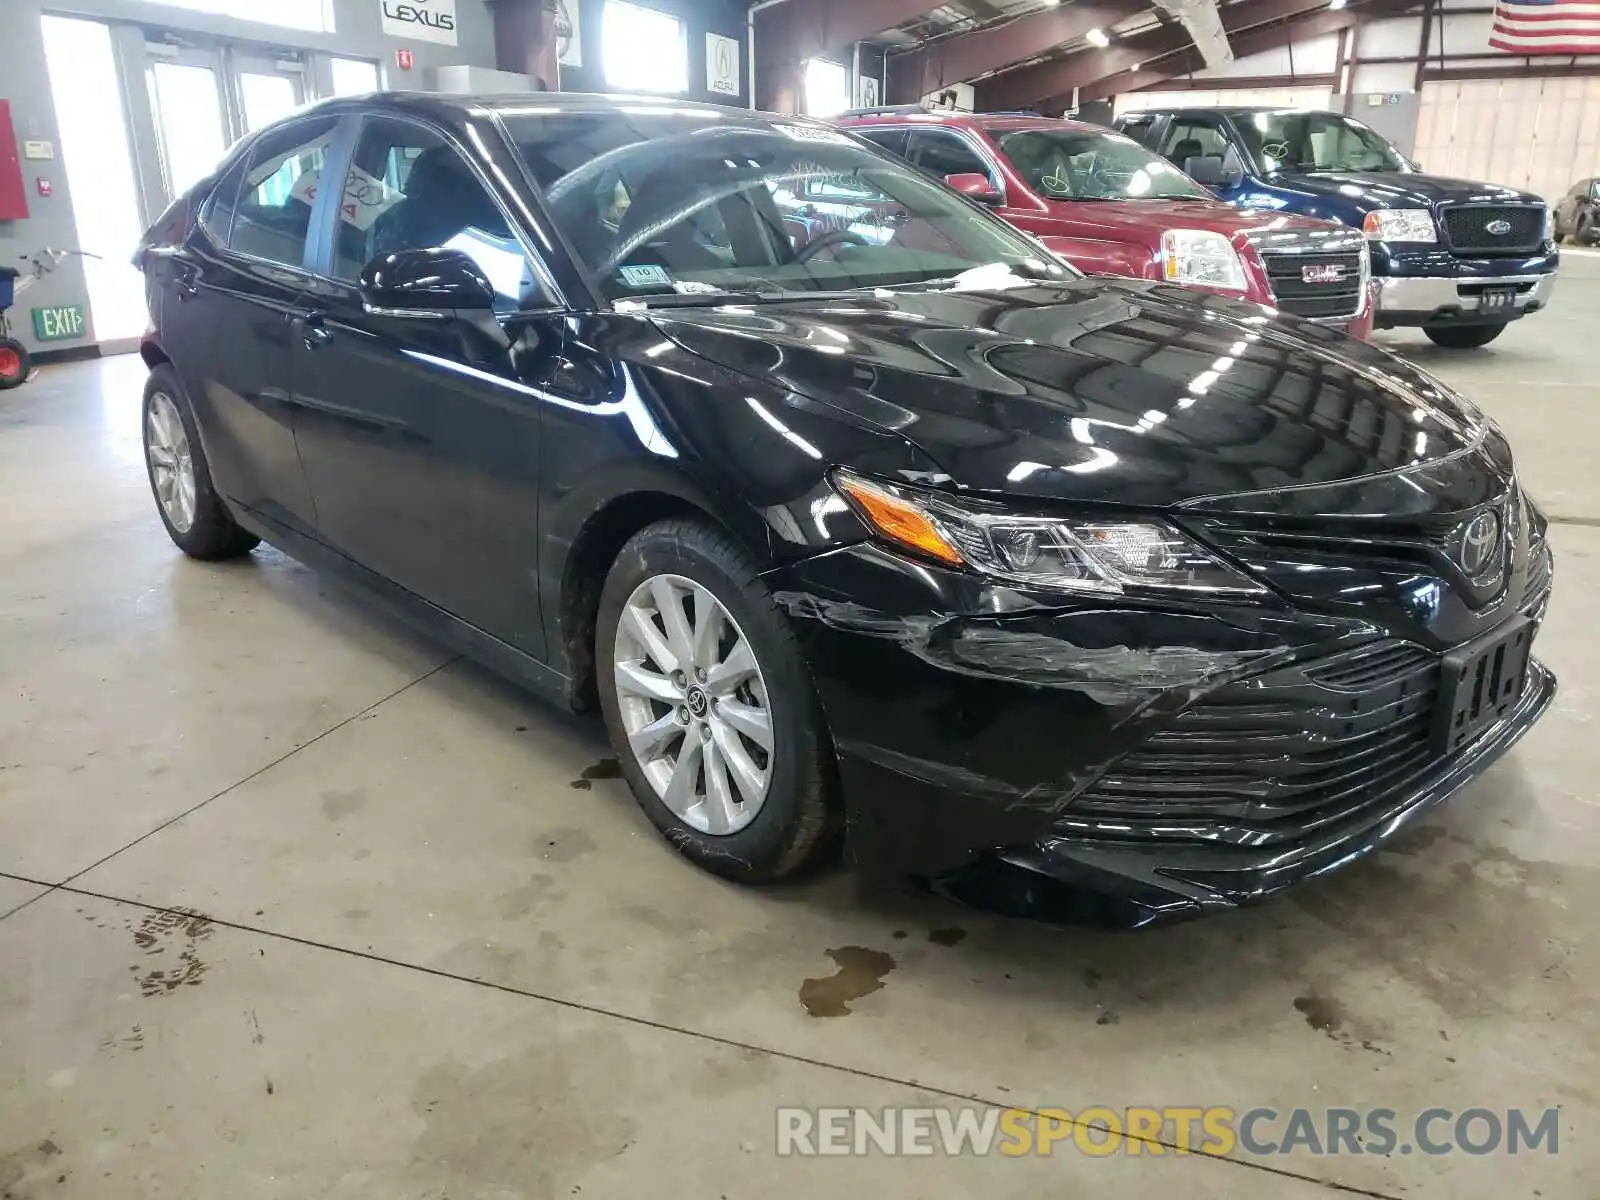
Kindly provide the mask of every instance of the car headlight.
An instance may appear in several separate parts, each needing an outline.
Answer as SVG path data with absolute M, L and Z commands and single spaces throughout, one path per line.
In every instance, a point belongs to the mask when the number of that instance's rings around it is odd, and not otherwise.
M 1162 233 L 1161 252 L 1163 276 L 1167 281 L 1244 291 L 1247 286 L 1243 265 L 1227 236 L 1212 231 L 1184 229 L 1172 229 Z
M 1142 516 L 1123 519 L 1035 517 L 1010 513 L 997 506 L 971 504 L 866 478 L 842 469 L 834 471 L 833 483 L 863 521 L 885 541 L 951 566 L 965 568 L 1005 581 L 1032 587 L 1115 594 L 1131 587 L 1236 594 L 1262 594 L 1266 591 L 1166 522 Z
M 1431 212 L 1426 209 L 1378 209 L 1367 213 L 1363 223 L 1363 231 L 1369 239 L 1388 242 L 1435 243 L 1439 240 Z

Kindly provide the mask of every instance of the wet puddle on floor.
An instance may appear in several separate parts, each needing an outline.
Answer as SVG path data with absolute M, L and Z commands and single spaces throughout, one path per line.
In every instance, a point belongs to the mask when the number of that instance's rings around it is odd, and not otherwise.
M 894 958 L 887 953 L 859 946 L 847 946 L 825 951 L 836 965 L 836 974 L 823 978 L 806 978 L 799 989 L 800 1002 L 812 1017 L 836 1017 L 850 1014 L 849 1002 L 860 999 L 884 987 L 884 978 L 896 965 Z

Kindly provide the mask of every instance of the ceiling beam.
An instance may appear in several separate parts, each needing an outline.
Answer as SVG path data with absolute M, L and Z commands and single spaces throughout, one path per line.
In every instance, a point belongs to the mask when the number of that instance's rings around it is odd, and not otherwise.
M 1116 41 L 1104 50 L 1086 50 L 1000 74 L 978 85 L 977 104 L 978 109 L 1007 109 L 1033 105 L 1046 108 L 1071 102 L 1072 90 L 1078 87 L 1080 103 L 1089 97 L 1084 90 L 1093 88 L 1096 97 L 1131 91 L 1205 66 L 1186 29 L 1172 25 Z M 1348 27 L 1356 14 L 1393 6 L 1419 7 L 1421 0 L 1355 0 L 1343 10 L 1328 10 L 1326 0 L 1238 0 L 1220 9 L 1225 31 L 1238 56 L 1259 52 L 1244 36 L 1261 26 L 1285 22 L 1292 18 L 1324 17 L 1340 20 L 1333 29 Z M 1166 59 L 1176 58 L 1183 65 L 1167 71 Z
M 1352 28 L 1364 20 L 1398 15 L 1424 7 L 1425 0 L 1358 0 L 1342 10 L 1323 9 L 1259 26 L 1229 38 L 1238 57 L 1261 54 L 1292 43 L 1310 40 Z M 1079 101 L 1102 100 L 1130 91 L 1147 89 L 1202 69 L 1206 65 L 1197 50 L 1191 48 L 1142 67 L 1127 77 L 1106 77 L 1080 90 Z
M 857 42 L 920 17 L 937 7 L 941 0 L 789 0 L 755 12 L 756 56 L 758 63 L 797 63 L 815 57 L 837 58 Z
M 1081 38 L 1093 28 L 1108 28 L 1147 7 L 1146 0 L 1079 0 L 1070 4 L 1040 10 L 957 35 L 933 39 L 905 52 L 889 54 L 887 96 L 890 103 L 911 103 L 930 92 L 997 71 L 1039 55 L 1056 46 Z

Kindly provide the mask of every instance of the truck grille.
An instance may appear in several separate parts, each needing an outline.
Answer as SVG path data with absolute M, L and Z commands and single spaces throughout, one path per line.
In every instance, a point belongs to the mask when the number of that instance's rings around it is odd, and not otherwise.
M 1359 253 L 1282 253 L 1262 252 L 1262 258 L 1277 305 L 1282 311 L 1309 318 L 1331 318 L 1352 317 L 1360 310 L 1362 299 L 1361 257 Z M 1315 279 L 1317 272 L 1330 270 L 1339 276 L 1335 279 Z M 1310 268 L 1314 280 L 1308 280 L 1306 268 Z
M 1383 801 L 1434 767 L 1439 757 L 1431 739 L 1442 666 L 1438 655 L 1409 641 L 1387 640 L 1268 672 L 1215 690 L 1121 758 L 1073 802 L 1056 827 L 1064 836 L 1091 827 L 1103 830 L 1110 816 L 1123 836 L 1148 838 L 1194 836 L 1194 825 L 1226 825 L 1240 839 L 1259 845 L 1303 837 L 1308 831 Z
M 1490 256 L 1501 255 L 1514 256 L 1535 253 L 1542 245 L 1546 220 L 1544 208 L 1525 205 L 1518 206 L 1469 205 L 1447 208 L 1442 215 L 1449 248 L 1457 251 Z M 1487 226 L 1503 221 L 1511 228 L 1500 234 L 1491 233 Z

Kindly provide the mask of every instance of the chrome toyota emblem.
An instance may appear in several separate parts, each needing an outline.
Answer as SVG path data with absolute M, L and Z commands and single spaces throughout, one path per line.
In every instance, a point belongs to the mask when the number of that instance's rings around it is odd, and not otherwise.
M 1347 269 L 1342 263 L 1303 265 L 1301 271 L 1302 281 L 1309 284 L 1326 283 L 1335 283 L 1344 281 L 1347 276 Z
M 1487 223 L 1484 228 L 1486 232 L 1494 236 L 1503 236 L 1511 232 L 1512 226 L 1509 221 L 1502 219 L 1496 219 Z
M 1469 520 L 1462 529 L 1459 540 L 1458 559 L 1463 572 L 1471 579 L 1477 580 L 1492 573 L 1496 566 L 1496 551 L 1500 536 L 1500 519 L 1494 511 L 1486 509 Z
M 709 708 L 709 700 L 703 689 L 697 685 L 691 685 L 688 689 L 685 696 L 687 707 L 692 716 L 698 719 L 704 719 Z

